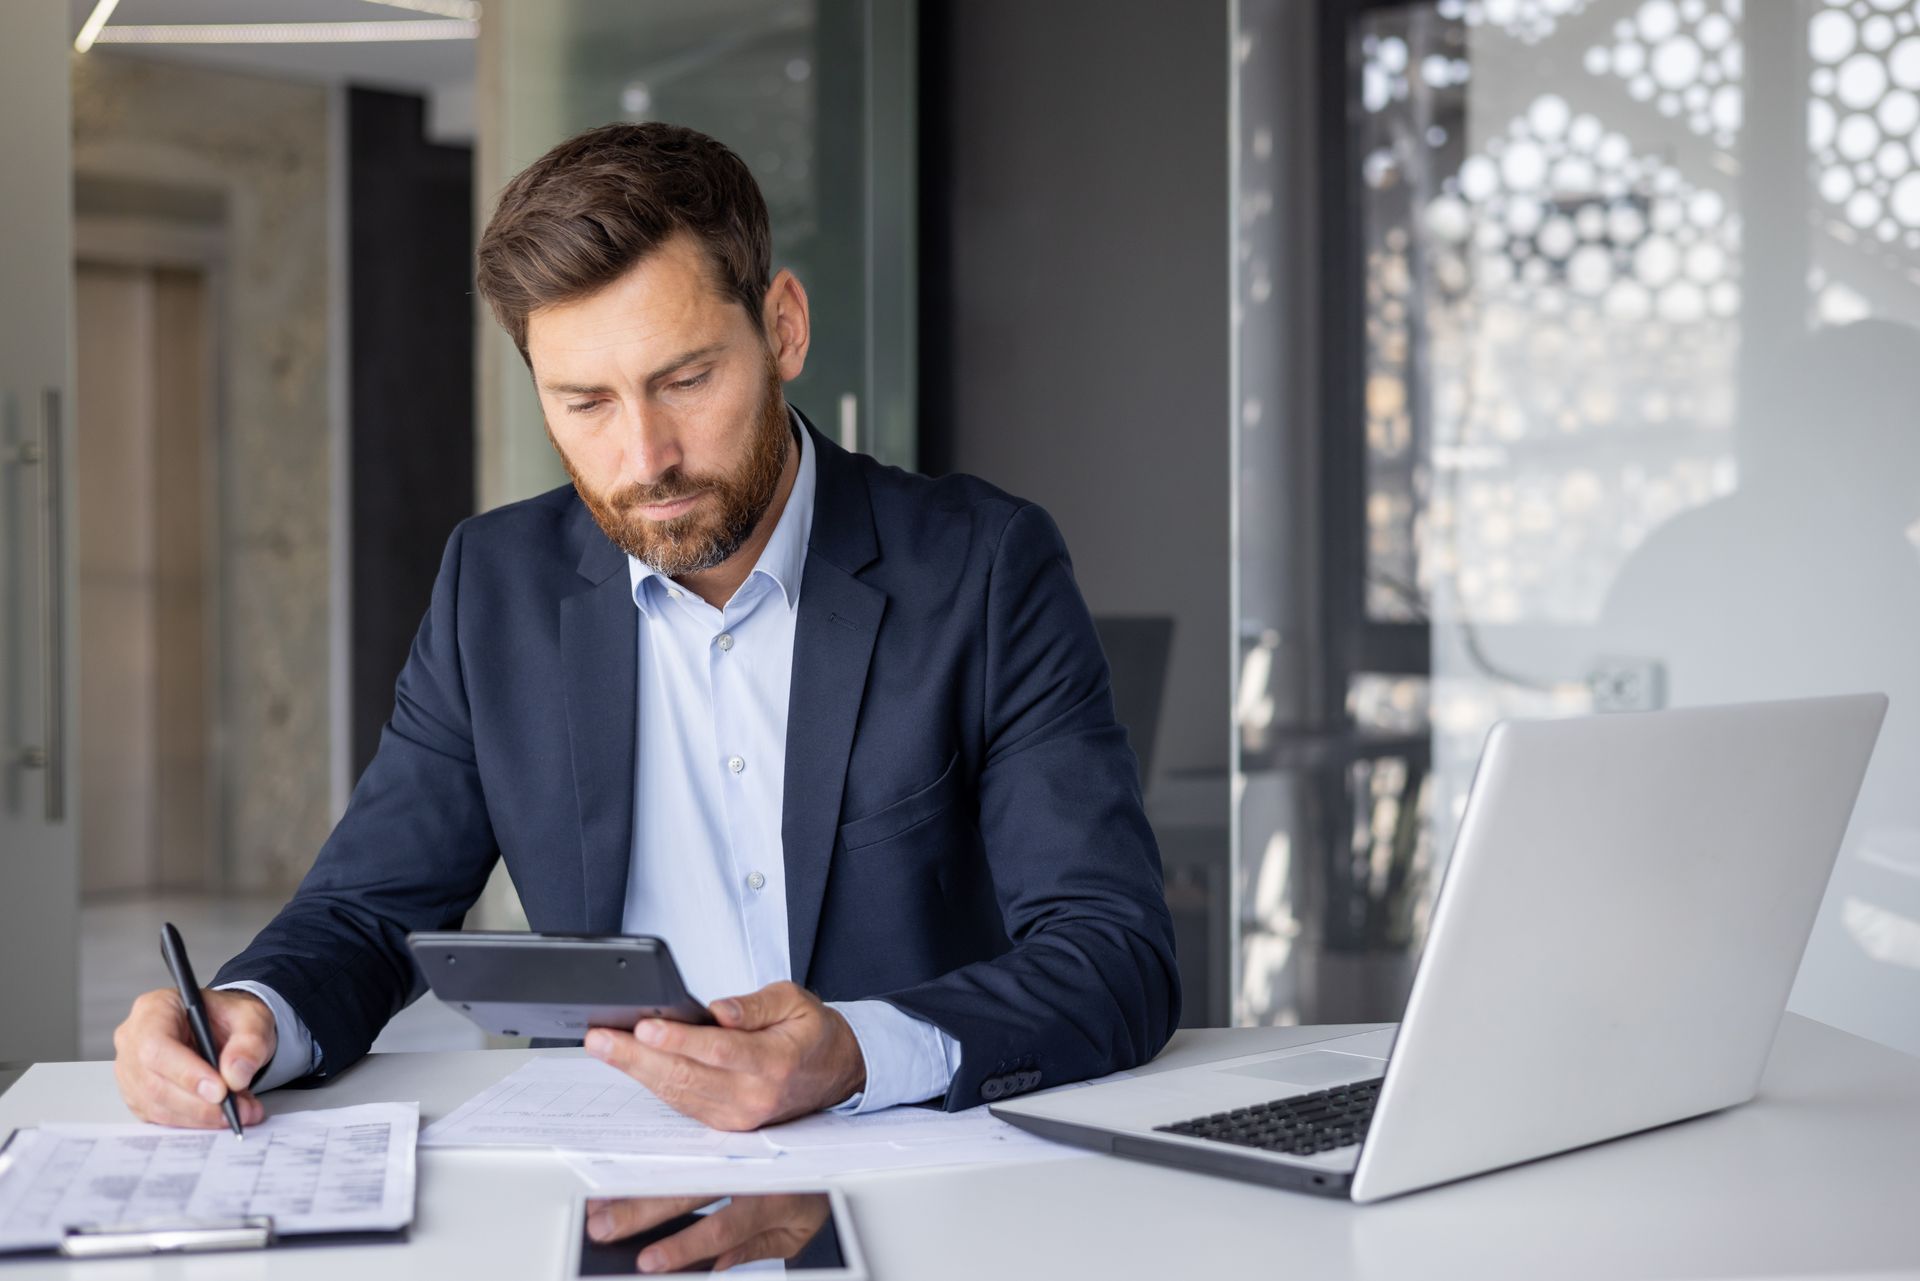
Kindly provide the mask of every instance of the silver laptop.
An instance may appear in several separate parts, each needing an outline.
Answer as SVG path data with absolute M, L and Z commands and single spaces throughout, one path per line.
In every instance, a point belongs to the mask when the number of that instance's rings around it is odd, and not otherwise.
M 1737 1105 L 1754 1095 L 1886 710 L 1885 696 L 1868 695 L 1498 724 L 1487 739 L 1403 1020 L 1399 1027 L 993 1105 L 995 1116 L 1052 1139 L 1155 1162 L 1367 1203 Z

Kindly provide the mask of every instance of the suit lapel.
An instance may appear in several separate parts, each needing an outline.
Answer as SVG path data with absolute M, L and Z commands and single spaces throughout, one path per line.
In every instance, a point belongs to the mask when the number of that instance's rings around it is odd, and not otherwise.
M 638 624 L 623 555 L 600 533 L 583 507 L 575 507 L 576 523 L 586 523 L 581 536 L 586 546 L 577 570 L 594 585 L 560 601 L 560 645 L 570 745 L 579 818 L 584 892 L 584 932 L 617 934 L 621 928 L 632 849 Z
M 816 502 L 797 615 L 788 715 L 782 825 L 791 969 L 795 982 L 805 985 L 812 959 L 837 828 L 847 768 L 871 658 L 886 603 L 886 594 L 854 576 L 878 555 L 866 483 L 852 457 L 808 426 L 816 452 Z

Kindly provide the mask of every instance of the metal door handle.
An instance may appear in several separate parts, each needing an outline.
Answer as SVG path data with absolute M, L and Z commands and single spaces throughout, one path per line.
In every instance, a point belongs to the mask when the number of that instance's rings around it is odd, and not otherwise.
M 41 397 L 41 431 L 39 441 L 21 444 L 14 457 L 21 464 L 38 466 L 42 521 L 41 578 L 43 672 L 45 680 L 42 696 L 43 727 L 40 744 L 24 747 L 16 759 L 23 768 L 44 769 L 44 810 L 47 823 L 63 822 L 65 811 L 65 586 L 62 507 L 64 497 L 61 446 L 61 391 L 57 388 L 46 388 Z
M 857 452 L 859 447 L 858 422 L 858 397 L 853 393 L 843 393 L 839 401 L 839 433 L 841 446 L 849 452 Z

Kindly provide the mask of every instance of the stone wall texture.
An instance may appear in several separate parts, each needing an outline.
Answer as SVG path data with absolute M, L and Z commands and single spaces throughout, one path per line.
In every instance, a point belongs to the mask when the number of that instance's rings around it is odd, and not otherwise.
M 224 206 L 224 267 L 218 274 L 218 492 L 221 830 L 226 889 L 259 891 L 287 890 L 305 873 L 330 828 L 328 683 L 329 675 L 328 179 L 329 97 L 325 88 L 95 51 L 73 60 L 75 167 L 79 175 L 217 193 Z

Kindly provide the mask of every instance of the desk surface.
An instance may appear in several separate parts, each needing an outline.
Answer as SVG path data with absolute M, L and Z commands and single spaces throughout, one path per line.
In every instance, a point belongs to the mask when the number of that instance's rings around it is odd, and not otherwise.
M 842 1181 L 878 1281 L 950 1278 L 1437 1277 L 1739 1277 L 1854 1274 L 1920 1275 L 1920 1061 L 1790 1014 L 1784 1023 L 1758 1099 L 1742 1108 L 1365 1208 L 1105 1157 L 1006 1167 L 970 1167 L 848 1177 Z M 148 1261 L 0 1263 L 0 1281 L 53 1277 L 208 1279 L 357 1277 L 539 1278 L 559 1276 L 567 1210 L 586 1185 L 551 1153 L 454 1152 L 422 1151 L 417 1220 L 410 1243 Z M 579 1051 L 474 1051 L 374 1055 L 324 1089 L 267 1095 L 273 1111 L 418 1098 L 424 1119 L 436 1118 L 535 1054 Z M 0 1130 L 45 1120 L 126 1121 L 107 1063 L 38 1064 L 0 1099 Z M 1307 1041 L 1358 1028 L 1184 1031 L 1147 1072 Z

